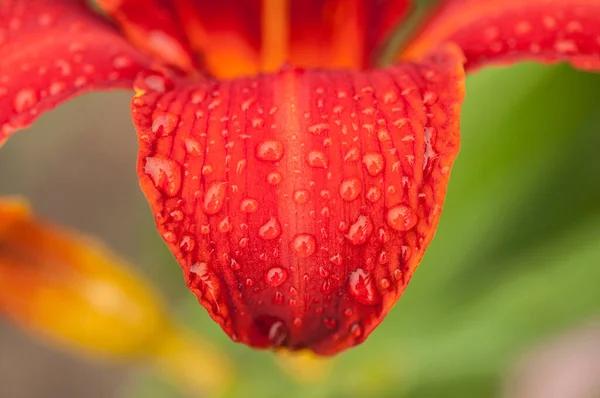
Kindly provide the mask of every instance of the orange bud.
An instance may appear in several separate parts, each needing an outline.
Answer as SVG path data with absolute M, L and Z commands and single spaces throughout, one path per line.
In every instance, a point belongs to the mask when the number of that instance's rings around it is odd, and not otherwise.
M 70 231 L 64 230 L 34 218 L 25 203 L 15 200 L 0 200 L 0 312 L 35 336 L 53 344 L 83 353 L 119 360 L 126 360 L 153 365 L 188 388 L 198 391 L 215 393 L 223 388 L 231 375 L 226 359 L 199 338 L 181 330 L 168 315 L 160 298 L 144 279 L 130 271 L 124 261 L 115 256 L 99 243 Z M 202 372 L 203 377 L 191 377 L 181 370 L 187 367 Z

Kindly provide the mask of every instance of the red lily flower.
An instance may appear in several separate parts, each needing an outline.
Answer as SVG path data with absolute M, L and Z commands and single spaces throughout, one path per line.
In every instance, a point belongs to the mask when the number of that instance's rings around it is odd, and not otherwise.
M 546 62 L 567 61 L 586 70 L 600 70 L 600 0 L 445 0 L 398 57 L 405 60 L 388 68 L 370 69 L 387 39 L 403 17 L 410 2 L 399 0 L 263 0 L 209 0 L 103 0 L 99 3 L 117 23 L 115 27 L 78 0 L 6 0 L 0 4 L 0 145 L 14 130 L 28 126 L 38 115 L 75 95 L 93 89 L 135 87 L 132 112 L 140 143 L 138 166 L 140 182 L 155 215 L 157 227 L 183 269 L 186 282 L 210 315 L 233 339 L 255 347 L 309 348 L 320 354 L 334 354 L 363 341 L 377 327 L 405 289 L 434 234 L 439 219 L 452 163 L 459 147 L 459 113 L 464 91 L 464 63 L 468 72 L 488 64 L 532 59 Z

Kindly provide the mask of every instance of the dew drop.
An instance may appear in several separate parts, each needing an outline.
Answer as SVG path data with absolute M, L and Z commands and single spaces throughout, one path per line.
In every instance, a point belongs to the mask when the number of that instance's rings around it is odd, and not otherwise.
M 299 204 L 303 204 L 306 203 L 309 199 L 310 195 L 309 191 L 300 189 L 293 192 L 293 201 Z
M 282 143 L 278 141 L 274 140 L 263 140 L 256 148 L 256 157 L 261 160 L 268 161 L 276 161 L 280 160 L 283 156 L 284 149 Z
M 373 186 L 368 189 L 366 196 L 367 200 L 368 200 L 373 203 L 377 202 L 381 198 L 382 194 L 380 189 L 377 187 Z
M 351 325 L 349 330 L 350 334 L 354 336 L 355 338 L 359 338 L 363 335 L 364 331 L 362 325 L 358 322 Z
M 326 156 L 323 152 L 317 151 L 312 151 L 307 154 L 306 159 L 307 164 L 312 167 L 319 168 L 327 168 L 327 164 L 328 165 Z
M 329 258 L 330 261 L 334 264 L 338 266 L 340 266 L 343 264 L 343 260 L 341 254 L 337 253 Z
M 352 201 L 356 199 L 359 195 L 361 191 L 361 183 L 359 179 L 355 177 L 351 178 L 345 179 L 341 182 L 339 192 L 343 200 L 348 201 Z
M 287 280 L 288 276 L 288 271 L 282 268 L 278 267 L 273 267 L 266 272 L 264 276 L 265 281 L 268 285 L 273 287 L 277 287 L 283 284 Z
M 173 81 L 160 72 L 154 71 L 142 71 L 138 76 L 134 84 L 134 88 L 137 94 L 135 95 L 142 95 L 148 91 L 154 91 L 160 93 L 164 93 L 174 88 L 174 84 Z
M 301 327 L 303 323 L 302 319 L 299 317 L 295 317 L 293 321 L 293 325 L 296 327 Z
M 224 202 L 226 193 L 226 189 L 227 183 L 218 181 L 210 184 L 210 185 L 205 194 L 204 199 L 204 209 L 205 213 L 210 215 L 218 213 L 222 209 Z
M 267 178 L 267 182 L 271 185 L 275 186 L 280 184 L 282 181 L 282 175 L 278 172 L 272 172 L 268 174 Z
M 153 116 L 153 120 L 151 128 L 152 132 L 161 136 L 167 136 L 173 133 L 178 125 L 179 119 L 176 115 L 168 112 L 159 112 Z
M 398 231 L 408 231 L 416 225 L 418 220 L 417 216 L 412 209 L 404 205 L 398 205 L 388 210 L 387 215 L 387 221 L 388 225 Z
M 243 198 L 240 204 L 240 211 L 244 213 L 253 213 L 257 211 L 258 209 L 258 202 L 256 199 L 250 198 Z
M 188 236 L 184 236 L 180 242 L 180 247 L 183 251 L 187 252 L 191 252 L 194 248 L 195 247 L 195 243 L 192 237 Z
M 311 256 L 315 252 L 316 246 L 315 238 L 309 234 L 297 234 L 293 239 L 290 245 L 291 249 L 295 255 L 299 257 L 304 258 Z
M 144 172 L 149 175 L 156 187 L 164 191 L 169 196 L 174 196 L 179 192 L 181 185 L 181 168 L 178 163 L 170 159 L 159 157 L 147 157 L 145 160 Z
M 259 237 L 263 239 L 268 240 L 276 238 L 280 235 L 281 231 L 280 225 L 278 221 L 275 217 L 271 217 L 267 222 L 260 227 L 258 233 Z
M 372 176 L 376 176 L 381 173 L 384 167 L 384 159 L 382 155 L 378 153 L 368 153 L 363 156 L 363 163 L 368 173 Z
M 38 93 L 34 90 L 30 89 L 23 89 L 18 92 L 15 96 L 14 101 L 14 108 L 17 113 L 21 113 L 26 111 L 30 109 L 38 103 L 39 99 Z
M 371 306 L 380 303 L 381 298 L 372 279 L 371 275 L 359 267 L 358 269 L 350 274 L 348 280 L 348 290 L 355 300 L 362 304 Z
M 368 217 L 364 215 L 360 215 L 355 223 L 352 224 L 348 232 L 345 236 L 353 245 L 360 245 L 364 244 L 372 232 L 373 228 L 372 222 Z
M 227 216 L 222 220 L 221 220 L 218 227 L 220 232 L 222 233 L 226 233 L 230 231 L 231 229 L 231 225 L 230 221 L 229 216 Z
M 187 153 L 192 156 L 199 156 L 202 152 L 201 146 L 199 142 L 193 139 L 189 138 L 186 138 L 184 142 L 185 148 Z
M 273 346 L 279 346 L 283 345 L 286 340 L 288 336 L 288 332 L 287 329 L 282 321 L 276 321 L 270 326 L 268 333 L 268 338 Z

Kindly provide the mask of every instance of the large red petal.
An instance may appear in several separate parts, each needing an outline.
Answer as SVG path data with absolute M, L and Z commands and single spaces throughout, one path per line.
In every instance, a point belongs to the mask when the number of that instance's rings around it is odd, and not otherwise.
M 98 0 L 99 5 L 116 20 L 129 40 L 139 48 L 156 57 L 163 62 L 188 72 L 192 71 L 197 64 L 184 32 L 178 21 L 174 2 L 170 0 Z
M 408 63 L 369 72 L 336 72 L 290 69 L 271 75 L 222 82 L 212 81 L 184 85 L 156 75 L 141 76 L 136 84 L 138 93 L 131 106 L 139 138 L 138 172 L 141 184 L 153 210 L 159 231 L 183 268 L 187 284 L 217 323 L 235 340 L 258 347 L 283 345 L 292 348 L 307 347 L 321 354 L 333 354 L 363 341 L 386 315 L 405 288 L 433 236 L 439 218 L 451 166 L 459 146 L 459 108 L 464 94 L 462 56 L 456 47 L 447 47 L 418 64 Z
M 109 26 L 93 14 L 80 1 L 60 0 L 5 0 L 0 2 L 0 147 L 14 130 L 28 126 L 42 113 L 53 108 L 77 94 L 95 89 L 116 88 L 131 88 L 135 75 L 148 64 L 148 60 L 132 47 Z
M 408 47 L 402 55 L 406 59 L 417 58 L 442 42 L 453 41 L 463 49 L 467 60 L 466 69 L 471 70 L 490 63 L 508 64 L 524 60 L 536 60 L 544 62 L 568 61 L 576 67 L 588 70 L 600 70 L 600 0 L 446 0 Z

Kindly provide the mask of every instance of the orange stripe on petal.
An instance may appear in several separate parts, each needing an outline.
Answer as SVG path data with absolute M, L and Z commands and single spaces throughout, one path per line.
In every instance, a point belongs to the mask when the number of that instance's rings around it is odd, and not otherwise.
M 0 147 L 15 130 L 29 126 L 42 114 L 78 94 L 96 89 L 121 88 L 131 89 L 134 77 L 152 61 L 131 46 L 115 29 L 78 2 L 63 0 L 0 0 Z
M 407 63 L 368 72 L 306 70 L 286 68 L 279 73 L 220 82 L 176 83 L 162 76 L 161 90 L 148 91 L 132 100 L 132 111 L 139 139 L 138 173 L 143 191 L 151 204 L 159 231 L 183 269 L 187 284 L 212 317 L 233 339 L 255 347 L 285 346 L 293 349 L 308 348 L 320 354 L 334 354 L 364 341 L 382 320 L 404 290 L 432 238 L 438 221 L 451 166 L 459 147 L 459 111 L 464 93 L 463 57 L 457 47 L 451 46 L 434 53 L 421 63 Z M 156 83 L 157 75 L 141 75 L 135 85 L 148 88 L 148 78 Z
M 405 59 L 415 59 L 425 54 L 441 42 L 452 41 L 458 44 L 464 51 L 467 61 L 466 67 L 469 71 L 488 64 L 507 64 L 527 60 L 536 60 L 545 62 L 568 61 L 576 67 L 587 70 L 600 70 L 600 2 L 596 0 L 466 0 L 446 0 L 400 56 Z

